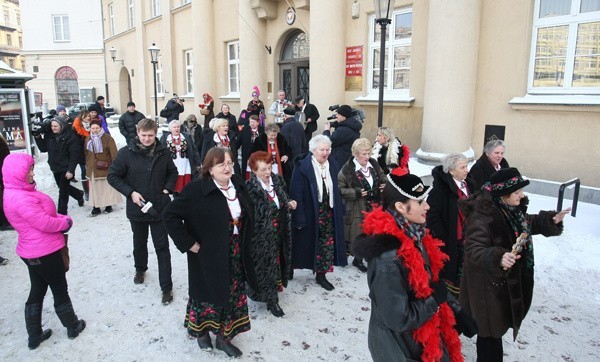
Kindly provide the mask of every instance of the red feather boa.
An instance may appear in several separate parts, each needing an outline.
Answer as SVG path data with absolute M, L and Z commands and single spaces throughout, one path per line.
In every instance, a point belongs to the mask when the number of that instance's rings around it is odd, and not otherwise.
M 425 264 L 421 252 L 414 246 L 414 241 L 410 238 L 398 227 L 394 218 L 390 213 L 384 211 L 379 207 L 364 215 L 363 231 L 368 235 L 379 234 L 389 234 L 400 240 L 400 246 L 397 250 L 397 257 L 401 260 L 408 271 L 408 284 L 418 299 L 425 299 L 431 295 L 433 290 L 430 286 L 429 275 L 425 268 Z M 448 351 L 451 361 L 464 361 L 461 351 L 461 343 L 457 331 L 453 328 L 456 323 L 454 315 L 448 304 L 444 302 L 440 306 L 438 310 L 433 317 L 413 332 L 413 337 L 423 348 L 422 361 L 440 361 L 443 355 L 442 340 Z M 439 281 L 439 275 L 444 263 L 450 258 L 439 249 L 443 242 L 432 237 L 428 230 L 422 242 L 429 258 L 433 282 Z

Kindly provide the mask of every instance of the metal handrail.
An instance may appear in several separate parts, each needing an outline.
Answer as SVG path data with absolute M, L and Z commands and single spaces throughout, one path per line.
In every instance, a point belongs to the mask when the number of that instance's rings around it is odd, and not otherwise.
M 577 206 L 580 188 L 581 183 L 579 178 L 575 178 L 571 180 L 564 183 L 560 185 L 558 199 L 557 207 L 557 211 L 560 212 L 562 208 L 564 196 L 564 192 L 566 188 L 574 184 L 575 188 L 573 196 L 573 201 L 572 205 L 571 216 L 576 217 Z

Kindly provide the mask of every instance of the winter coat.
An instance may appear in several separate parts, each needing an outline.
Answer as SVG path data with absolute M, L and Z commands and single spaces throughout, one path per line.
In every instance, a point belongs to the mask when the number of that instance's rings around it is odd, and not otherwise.
M 380 185 L 386 181 L 382 170 L 374 159 L 369 160 L 370 169 L 374 170 L 372 175 L 374 183 L 372 189 L 372 193 L 367 196 L 362 196 L 361 190 L 363 186 L 355 171 L 354 156 L 347 161 L 338 174 L 338 181 L 342 198 L 345 204 L 344 225 L 344 230 L 345 240 L 351 243 L 358 235 L 362 233 L 362 222 L 364 219 L 363 211 L 370 211 L 370 207 L 367 207 L 368 196 L 372 196 L 376 203 L 380 203 Z
M 435 167 L 432 171 L 433 181 L 432 190 L 427 199 L 430 209 L 427 214 L 427 226 L 430 230 L 433 236 L 443 241 L 445 245 L 441 249 L 450 257 L 441 273 L 441 278 L 449 281 L 458 288 L 460 284 L 460 276 L 459 272 L 462 267 L 462 257 L 457 238 L 457 230 L 459 213 L 458 210 L 458 188 L 455 183 L 451 174 L 444 172 L 441 165 Z M 469 179 L 465 180 L 470 194 L 475 191 L 472 181 Z
M 304 109 L 304 111 L 306 120 L 311 119 L 312 121 L 306 124 L 305 134 L 308 136 L 308 135 L 312 135 L 313 132 L 317 130 L 318 126 L 317 120 L 319 119 L 320 115 L 317 108 L 313 104 L 307 103 Z M 297 111 L 301 111 L 301 107 L 297 107 Z
M 128 111 L 122 114 L 119 119 L 119 124 L 118 122 L 120 133 L 126 138 L 126 144 L 129 144 L 137 135 L 137 130 L 136 126 L 139 122 L 145 118 L 144 114 L 136 110 L 133 112 Z
M 205 104 L 205 107 L 208 111 L 209 109 L 209 114 L 204 116 L 204 121 L 203 125 L 204 129 L 210 129 L 210 128 L 209 124 L 212 119 L 215 118 L 214 110 L 214 101 L 211 101 L 207 104 Z
M 3 183 L 2 172 L 1 172 L 4 160 L 10 153 L 10 150 L 8 145 L 6 141 L 0 133 L 0 187 L 1 189 Z
M 268 302 L 276 302 L 278 298 L 278 287 L 280 282 L 285 286 L 292 275 L 292 247 L 290 210 L 288 204 L 289 200 L 285 191 L 286 186 L 281 175 L 271 174 L 271 185 L 278 198 L 280 208 L 276 210 L 255 174 L 252 174 L 246 185 L 250 199 L 253 203 L 255 221 L 252 240 L 250 246 L 250 252 L 256 272 L 258 284 L 256 289 L 249 290 L 248 295 L 253 301 Z
M 103 151 L 102 153 L 95 153 L 91 151 L 87 150 L 87 146 L 85 149 L 86 167 L 86 173 L 88 178 L 94 177 L 95 178 L 104 178 L 108 176 L 109 170 L 99 170 L 95 168 L 96 160 L 103 161 L 109 161 L 109 168 L 111 164 L 117 156 L 117 151 L 116 144 L 113 138 L 106 133 L 102 135 L 101 139 Z M 85 146 L 91 140 L 91 136 L 88 136 L 85 141 Z
M 533 290 L 534 274 L 533 265 L 527 266 L 528 248 L 524 248 L 514 266 L 506 271 L 500 265 L 503 253 L 510 252 L 515 241 L 516 237 L 505 215 L 492 199 L 489 192 L 483 191 L 466 200 L 459 203 L 463 210 L 467 219 L 464 235 L 466 241 L 463 270 L 460 289 L 460 305 L 476 320 L 479 327 L 479 336 L 501 338 L 509 328 L 513 328 L 513 337 L 515 338 L 531 304 Z M 536 215 L 524 214 L 531 227 L 531 235 L 542 234 L 547 237 L 562 234 L 563 223 L 555 224 L 552 219 L 557 213 L 553 211 L 541 211 Z M 525 214 L 527 199 L 522 199 L 521 208 Z M 532 261 L 534 255 L 529 255 Z
M 175 99 L 171 99 L 166 103 L 166 108 L 168 112 L 168 116 L 166 120 L 167 124 L 168 123 L 174 119 L 179 120 L 179 117 L 180 113 L 184 112 L 184 107 L 183 105 L 178 103 Z
M 305 138 L 304 129 L 302 125 L 292 117 L 290 117 L 285 120 L 281 126 L 280 130 L 280 134 L 284 137 L 291 149 L 291 153 L 290 160 L 291 161 L 296 157 L 308 151 L 305 148 Z
M 236 136 L 239 134 L 239 130 L 236 117 L 233 113 L 228 113 L 228 115 L 223 114 L 223 112 L 219 112 L 214 118 L 220 118 L 228 120 L 228 129 L 233 132 Z
M 288 158 L 287 162 L 281 162 L 282 168 L 281 172 L 287 185 L 290 185 L 292 176 L 292 165 L 294 161 L 292 158 L 292 150 L 286 140 L 282 135 L 278 133 L 276 139 L 277 145 L 279 152 L 280 157 L 287 156 Z M 262 133 L 255 141 L 253 145 L 252 152 L 253 153 L 257 151 L 263 151 L 268 152 L 268 137 L 266 133 Z
M 215 131 L 209 129 L 204 130 L 203 139 L 202 152 L 201 150 L 200 162 L 203 163 L 205 157 L 207 152 L 212 148 L 218 145 L 214 140 Z M 228 135 L 230 143 L 229 148 L 232 154 L 232 160 L 234 164 L 234 174 L 241 174 L 241 172 L 238 160 L 237 147 L 237 140 L 235 135 L 232 131 L 228 131 Z
M 193 181 L 186 185 L 178 197 L 164 209 L 163 218 L 165 226 L 176 247 L 183 253 L 187 253 L 188 269 L 189 297 L 197 301 L 211 303 L 218 306 L 223 306 L 227 304 L 230 291 L 230 274 L 229 261 L 231 232 L 230 227 L 232 221 L 226 198 L 216 185 L 212 178 L 203 179 Z M 256 287 L 256 279 L 249 250 L 254 222 L 254 215 L 252 205 L 241 177 L 233 175 L 231 180 L 236 190 L 242 211 L 242 219 L 240 234 L 240 251 L 245 273 L 245 281 L 251 286 Z M 189 251 L 196 241 L 201 245 L 198 254 Z
M 328 130 L 324 130 L 323 134 L 329 137 L 332 143 L 331 147 L 332 149 L 330 159 L 334 158 L 339 165 L 344 165 L 352 155 L 351 148 L 354 141 L 360 137 L 360 131 L 362 128 L 362 123 L 353 117 L 341 122 L 333 122 L 331 127 L 336 127 L 335 131 L 332 133 Z
M 401 245 L 401 240 L 392 235 L 382 233 L 368 236 L 362 233 L 352 244 L 353 255 L 368 260 L 367 280 L 369 288 L 369 297 L 371 301 L 371 313 L 368 334 L 368 344 L 371 356 L 375 362 L 386 361 L 422 361 L 423 347 L 415 339 L 413 332 L 428 322 L 438 310 L 438 304 L 432 296 L 417 298 L 408 281 L 409 271 L 403 260 L 397 256 L 397 250 Z M 421 253 L 425 264 L 424 269 L 430 272 L 429 257 L 423 247 Z M 449 361 L 448 355 L 444 349 L 441 361 Z M 428 275 L 430 282 L 432 275 Z
M 74 174 L 76 167 L 82 158 L 83 150 L 79 139 L 72 129 L 65 126 L 60 133 L 54 134 L 51 130 L 44 132 L 43 137 L 35 137 L 36 143 L 41 152 L 48 152 L 48 163 L 53 173 L 64 173 L 69 172 Z
M 23 153 L 13 153 L 6 158 L 2 169 L 4 186 L 4 211 L 9 222 L 18 233 L 18 240 L 16 252 L 20 257 L 28 259 L 43 257 L 63 248 L 65 244 L 63 232 L 69 229 L 72 224 L 72 218 L 66 215 L 57 214 L 55 204 L 48 195 L 36 190 L 35 185 L 27 182 L 27 176 L 31 167 L 35 162 L 30 155 Z
M 88 137 L 90 133 L 89 128 L 86 130 L 80 117 L 76 117 L 72 125 L 72 128 L 78 139 L 80 145 L 80 149 L 82 150 L 80 159 L 77 161 L 80 165 L 85 163 L 85 141 L 87 137 Z
M 178 177 L 178 171 L 172 160 L 170 153 L 162 143 L 155 139 L 155 148 L 151 156 L 143 154 L 138 145 L 139 141 L 137 137 L 133 142 L 119 150 L 116 158 L 110 166 L 108 177 L 109 184 L 126 197 L 126 214 L 128 219 L 135 221 L 157 222 L 161 220 L 162 211 L 171 200 L 169 195 L 164 193 L 165 189 L 172 193 Z M 135 191 L 140 193 L 146 202 L 150 201 L 157 212 L 156 217 L 147 213 L 143 213 L 138 205 L 134 204 L 130 196 Z
M 470 169 L 467 177 L 473 182 L 474 191 L 479 191 L 484 184 L 490 180 L 490 177 L 496 170 L 485 153 L 483 153 L 480 157 Z M 504 157 L 500 163 L 500 168 L 507 168 L 510 166 Z
M 249 158 L 253 151 L 252 132 L 250 126 L 246 124 L 242 129 L 238 137 L 236 146 L 238 150 L 241 146 L 241 155 L 242 165 L 241 170 L 244 174 L 246 171 L 248 158 Z M 259 136 L 264 134 L 264 128 L 259 125 L 258 128 L 258 132 Z
M 290 199 L 297 201 L 297 207 L 292 213 L 292 261 L 294 269 L 315 269 L 315 260 L 317 253 L 317 243 L 319 231 L 318 213 L 319 209 L 317 181 L 312 163 L 312 154 L 308 153 L 304 158 L 298 159 L 293 171 L 290 187 Z M 337 177 L 340 169 L 335 160 L 329 157 L 329 170 L 332 183 L 334 205 L 333 209 L 334 245 L 334 265 L 339 266 L 347 265 L 346 247 L 345 243 L 343 223 L 344 207 L 339 189 Z
M 200 155 L 196 147 L 194 142 L 189 134 L 185 132 L 179 133 L 183 136 L 188 146 L 185 156 L 189 159 L 191 170 L 194 175 L 195 170 L 199 168 L 201 164 L 200 161 Z M 172 132 L 163 132 L 162 137 L 161 135 L 160 143 L 166 147 L 167 145 L 167 138 Z M 176 159 L 176 153 L 171 152 L 172 159 Z

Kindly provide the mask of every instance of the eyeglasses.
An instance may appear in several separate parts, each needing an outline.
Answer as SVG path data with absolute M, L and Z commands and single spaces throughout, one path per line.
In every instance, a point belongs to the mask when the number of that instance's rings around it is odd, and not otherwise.
M 225 162 L 217 164 L 216 164 L 212 167 L 218 168 L 222 170 L 226 168 L 230 168 L 234 166 L 233 162 L 229 161 L 230 162 Z

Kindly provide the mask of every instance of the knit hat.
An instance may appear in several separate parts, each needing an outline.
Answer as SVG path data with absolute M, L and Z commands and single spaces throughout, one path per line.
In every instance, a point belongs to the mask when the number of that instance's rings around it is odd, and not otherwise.
M 347 118 L 351 117 L 352 113 L 352 110 L 350 106 L 346 105 L 342 105 L 336 110 L 337 114 L 339 114 Z
M 58 113 L 62 111 L 66 111 L 66 107 L 63 105 L 57 105 L 56 110 L 57 114 Z
M 105 96 L 101 96 L 101 95 L 97 97 L 97 101 L 106 99 L 103 97 Z
M 57 116 L 52 119 L 51 122 L 56 122 L 60 125 L 61 129 L 61 133 L 68 125 L 68 123 L 65 118 L 61 116 Z
M 417 175 L 409 174 L 407 168 L 397 167 L 388 175 L 388 179 L 391 185 L 402 195 L 410 199 L 420 201 L 425 199 L 428 195 L 432 188 L 429 186 L 425 186 L 422 181 Z
M 284 109 L 283 113 L 288 116 L 295 116 L 296 112 L 296 110 L 292 107 L 288 107 Z
M 511 167 L 498 170 L 491 175 L 488 183 L 484 184 L 483 188 L 491 192 L 496 197 L 504 196 L 523 188 L 531 183 L 529 182 L 531 181 L 523 179 L 517 168 Z
M 133 106 L 134 107 L 136 106 L 134 102 L 133 101 L 129 101 L 127 104 L 127 107 Z
M 90 122 L 90 126 L 93 125 L 97 125 L 101 127 L 102 127 L 102 123 L 101 120 L 96 118 L 96 119 L 91 120 Z
M 88 106 L 88 109 L 86 109 L 90 112 L 95 111 L 93 112 L 100 113 L 100 107 L 95 104 L 91 104 L 93 105 Z

